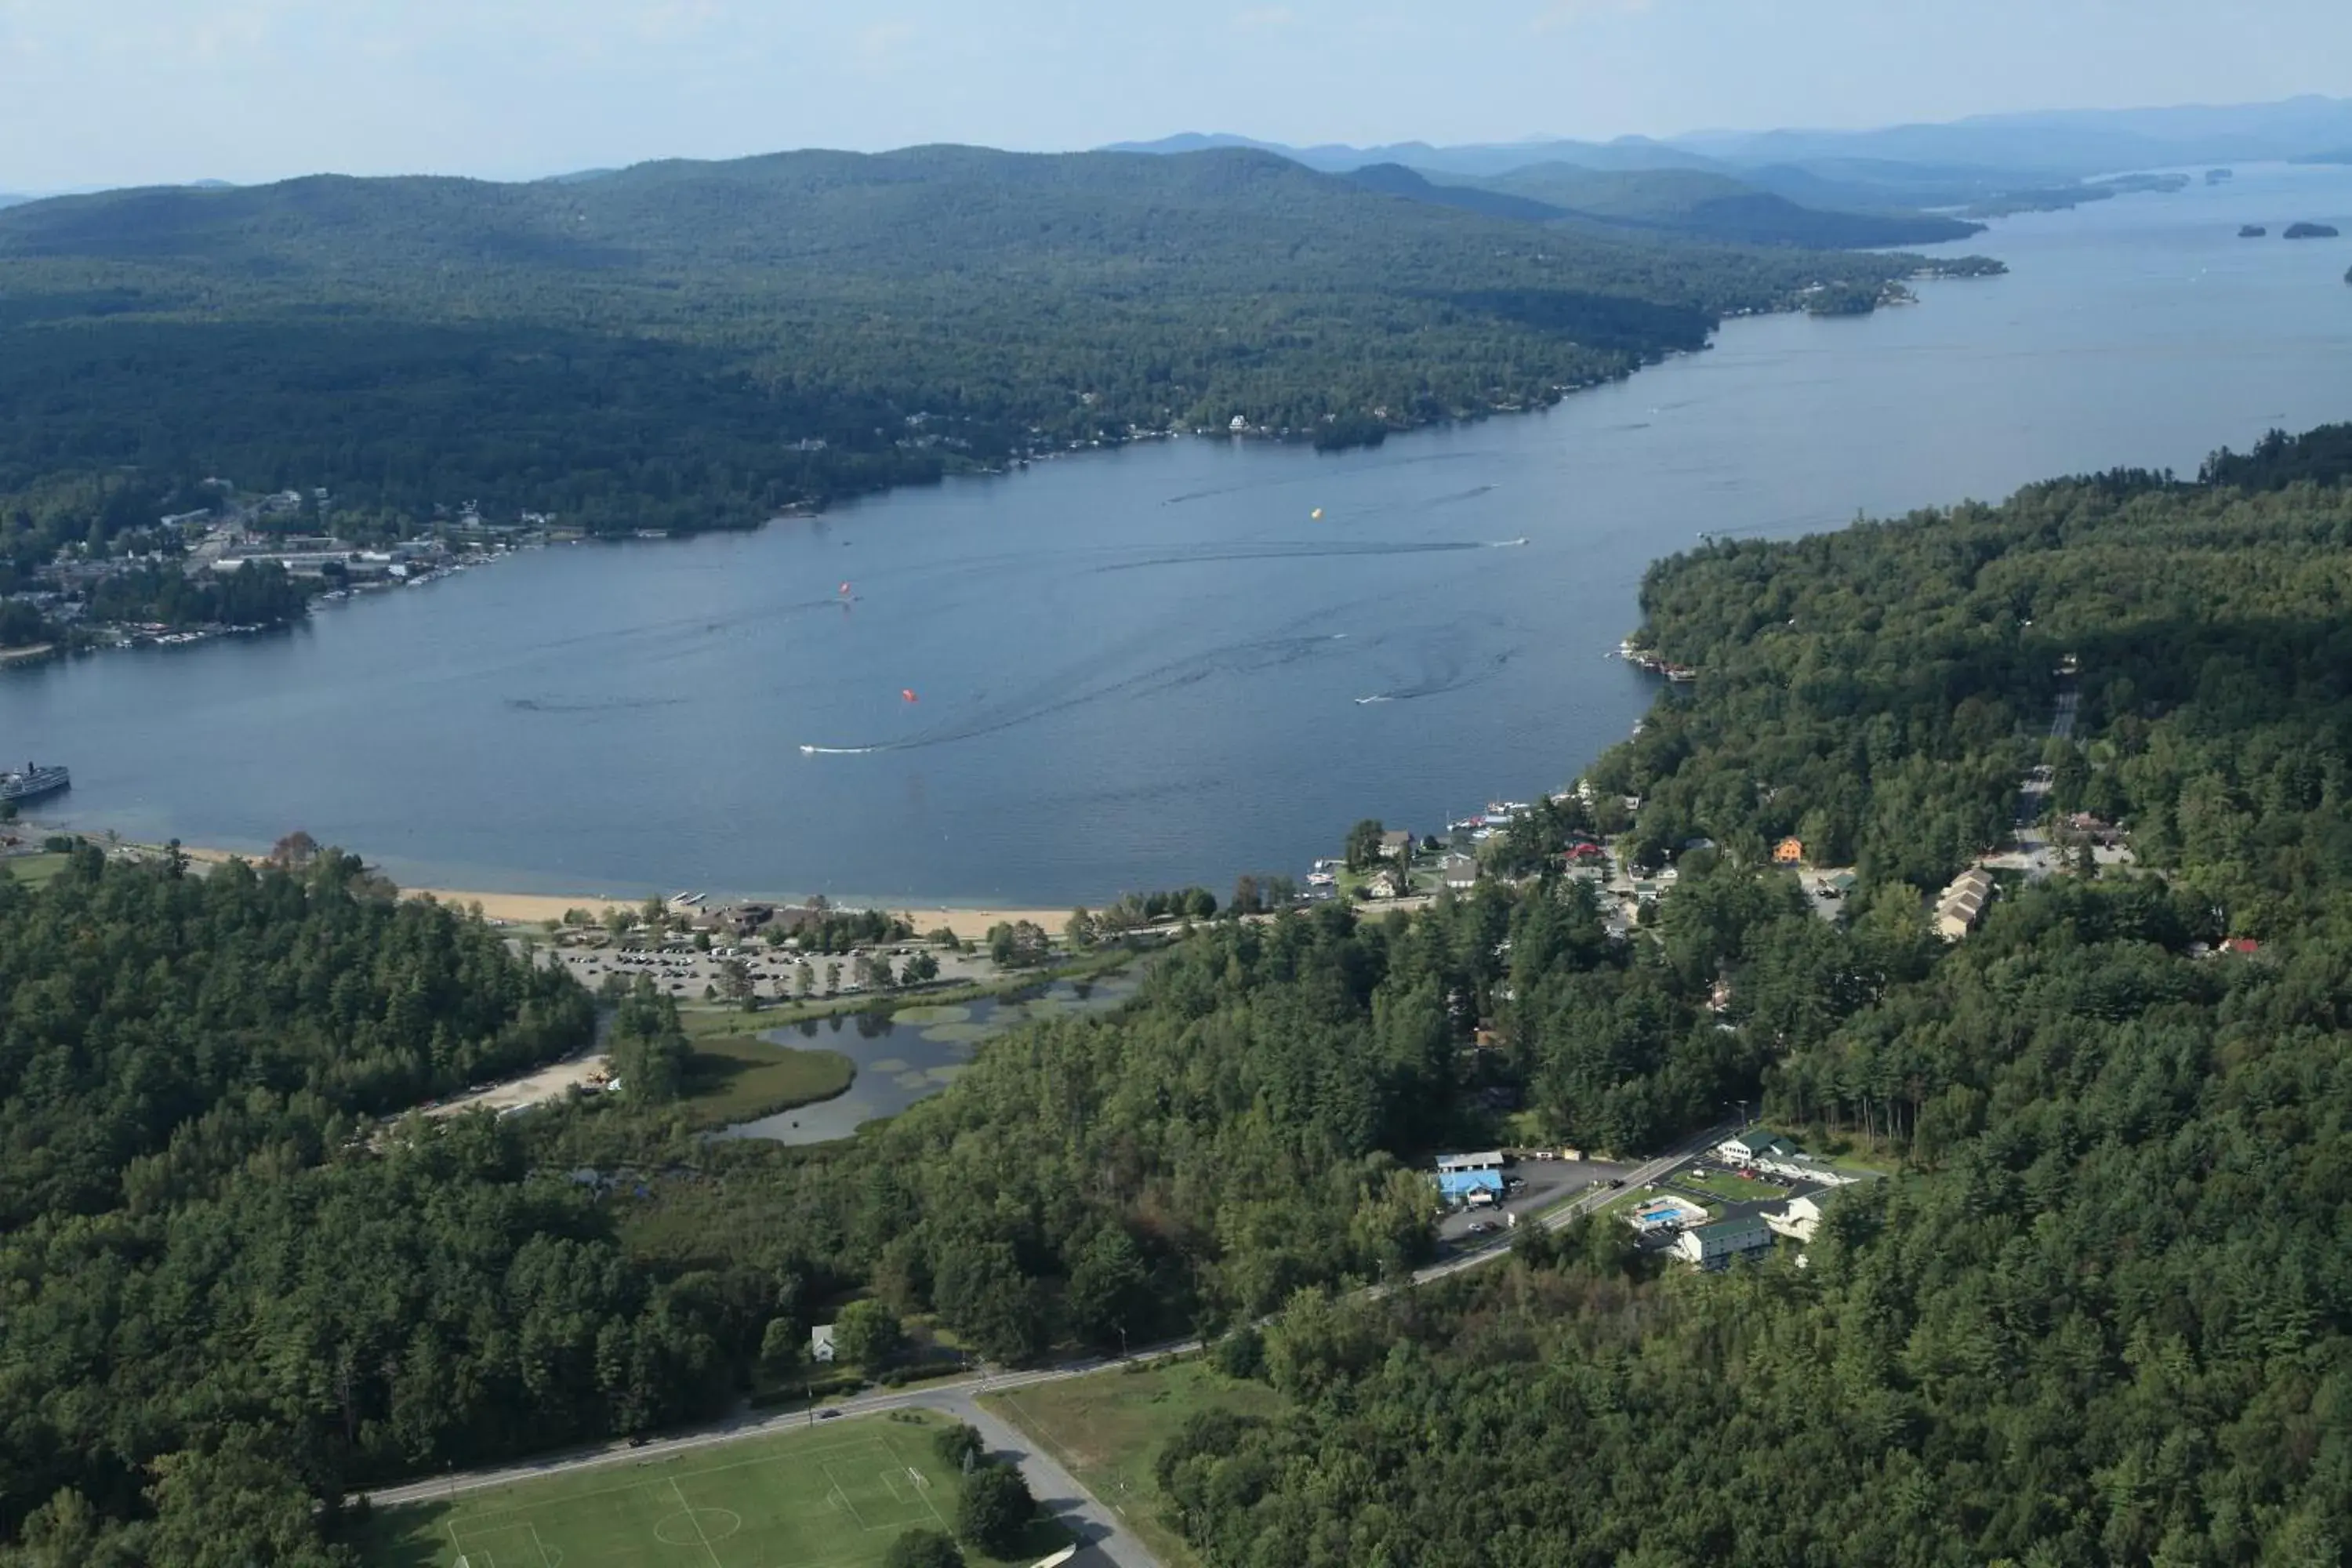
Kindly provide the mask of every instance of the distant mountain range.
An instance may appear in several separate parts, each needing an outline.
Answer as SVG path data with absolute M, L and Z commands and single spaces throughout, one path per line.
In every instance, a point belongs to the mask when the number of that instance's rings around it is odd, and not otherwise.
M 1730 243 L 1801 247 L 1815 249 L 1877 248 L 1943 243 L 1981 232 L 1982 225 L 1922 213 L 1818 211 L 1720 174 L 1693 169 L 1602 171 L 1565 163 L 1544 163 L 1486 180 L 1458 175 L 1441 183 L 1401 163 L 1377 163 L 1354 170 L 1344 176 L 1368 189 L 1403 198 L 1468 210 L 1486 216 Z
M 1442 147 L 1418 142 L 1359 148 L 1337 143 L 1296 148 L 1223 133 L 1186 133 L 1152 142 L 1119 143 L 1108 150 L 1160 153 L 1239 145 L 1276 152 L 1313 167 L 1339 172 L 1391 162 L 1429 174 L 1494 176 L 1540 163 L 1563 163 L 1598 170 L 1696 169 L 1736 174 L 1783 163 L 1934 167 L 1938 177 L 2034 174 L 2075 176 L 2200 163 L 2298 159 L 2352 145 L 2352 100 L 2311 96 L 2263 104 L 2116 110 L 2068 110 L 1973 117 L 1946 123 L 1910 124 L 1864 131 L 1705 131 L 1662 140 L 1630 135 L 1603 142 L 1555 139 Z
M 1454 193 L 1469 189 L 1560 208 L 1551 215 L 1727 240 L 1827 247 L 1927 243 L 1968 231 L 1937 232 L 1922 210 L 2064 205 L 2084 198 L 2082 182 L 2120 171 L 2264 160 L 2334 161 L 2352 155 L 2352 100 L 2307 97 L 2267 104 L 1999 115 L 1857 132 L 1703 132 L 1664 140 L 1631 136 L 1602 142 L 1559 139 L 1439 147 L 1420 142 L 1363 147 L 1335 144 L 1293 147 L 1223 133 L 1189 133 L 1109 149 L 1157 154 L 1239 145 L 1269 152 L 1324 171 L 1361 176 L 1388 192 L 1503 216 L 1538 216 L 1526 207 L 1479 202 Z M 1414 190 L 1394 170 L 1421 175 L 1429 188 Z

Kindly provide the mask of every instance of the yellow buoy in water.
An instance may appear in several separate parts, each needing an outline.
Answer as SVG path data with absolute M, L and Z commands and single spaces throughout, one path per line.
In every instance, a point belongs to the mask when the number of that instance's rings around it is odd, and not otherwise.
M 1324 515 L 1323 510 L 1319 507 L 1312 510 L 1311 516 L 1312 521 L 1321 521 Z

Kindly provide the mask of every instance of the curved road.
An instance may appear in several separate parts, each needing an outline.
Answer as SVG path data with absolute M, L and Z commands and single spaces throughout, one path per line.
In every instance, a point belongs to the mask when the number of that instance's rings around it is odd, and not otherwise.
M 1069 1379 L 1128 1363 L 1199 1350 L 1197 1339 L 1156 1344 L 1124 1358 L 1088 1357 L 1031 1371 L 982 1373 L 968 1379 L 845 1399 L 835 1406 L 844 1416 L 874 1415 L 904 1408 L 923 1408 L 972 1424 L 994 1451 L 1017 1461 L 1034 1495 L 1083 1545 L 1076 1563 L 1118 1568 L 1161 1568 L 1133 1536 L 1118 1529 L 1115 1516 L 1037 1445 L 979 1405 L 976 1395 Z M 381 1489 L 363 1494 L 374 1508 L 456 1497 L 469 1491 L 593 1468 L 623 1466 L 814 1424 L 812 1411 L 740 1415 L 691 1432 L 654 1440 L 637 1447 L 614 1443 Z M 1624 1177 L 1626 1187 L 1654 1183 L 1727 1135 L 1727 1122 L 1693 1136 Z M 1508 1246 L 1500 1243 L 1420 1269 L 1412 1278 L 1416 1285 L 1487 1264 L 1507 1254 Z M 1621 1190 L 1604 1186 L 1587 1191 L 1537 1222 L 1555 1230 L 1605 1203 Z M 1377 1286 L 1367 1293 L 1384 1294 L 1393 1287 Z

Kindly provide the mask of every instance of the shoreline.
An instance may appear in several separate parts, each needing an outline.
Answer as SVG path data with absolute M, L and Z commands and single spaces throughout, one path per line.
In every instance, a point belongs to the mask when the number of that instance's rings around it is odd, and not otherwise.
M 607 894 L 551 894 L 398 885 L 403 899 L 430 899 L 462 909 L 478 908 L 488 921 L 527 927 L 562 920 L 567 910 L 582 908 L 599 919 L 611 909 L 639 910 L 645 897 L 617 897 Z M 919 938 L 944 926 L 963 940 L 982 940 L 992 925 L 1026 920 L 1058 934 L 1071 910 L 1006 906 L 973 906 L 885 900 L 835 900 L 832 907 L 842 911 L 878 910 L 908 920 Z M 266 855 L 184 845 L 179 848 L 192 861 L 216 866 L 236 858 L 258 865 Z M 784 907 L 803 907 L 798 900 L 744 895 L 725 897 L 720 902 L 761 901 Z M 123 838 L 121 847 L 152 855 L 163 854 L 165 846 Z M 57 826 L 56 832 L 74 832 L 102 845 L 104 831 Z

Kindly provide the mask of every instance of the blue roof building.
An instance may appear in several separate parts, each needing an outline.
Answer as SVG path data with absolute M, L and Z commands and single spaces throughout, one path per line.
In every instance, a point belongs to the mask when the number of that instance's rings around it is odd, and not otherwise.
M 1497 1170 L 1440 1171 L 1434 1178 L 1441 1196 L 1451 1202 L 1460 1202 L 1469 1197 L 1472 1193 L 1483 1191 L 1499 1198 L 1504 1192 L 1504 1178 Z

